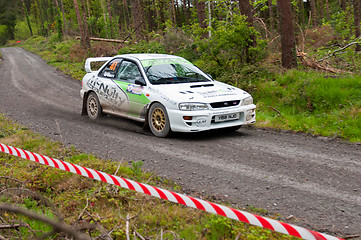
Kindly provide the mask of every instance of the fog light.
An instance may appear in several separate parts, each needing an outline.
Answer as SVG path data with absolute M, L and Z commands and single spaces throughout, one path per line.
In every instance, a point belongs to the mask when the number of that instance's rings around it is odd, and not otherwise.
M 192 116 L 183 116 L 184 121 L 185 120 L 189 120 L 187 121 L 192 120 Z
M 207 120 L 206 118 L 198 118 L 196 121 L 196 125 L 199 127 L 203 127 L 206 126 Z
M 249 121 L 253 118 L 254 114 L 250 115 L 247 115 L 246 120 L 247 121 Z

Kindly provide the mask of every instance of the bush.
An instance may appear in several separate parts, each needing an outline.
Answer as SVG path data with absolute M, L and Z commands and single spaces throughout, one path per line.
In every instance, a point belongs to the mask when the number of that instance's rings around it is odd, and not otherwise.
M 24 40 L 30 38 L 31 36 L 28 25 L 26 21 L 18 21 L 16 24 L 15 28 L 15 32 L 14 34 L 15 36 L 15 40 Z
M 202 64 L 202 68 L 213 75 L 218 76 L 224 72 L 236 70 L 245 64 L 258 62 L 265 57 L 265 41 L 257 38 L 259 34 L 253 27 L 250 27 L 246 21 L 244 16 L 236 16 L 232 24 L 221 21 L 215 24 L 215 29 L 212 29 L 212 38 L 208 39 L 198 39 L 198 49 L 202 55 L 202 60 L 207 63 Z
M 9 38 L 8 30 L 6 25 L 0 25 L 0 45 L 5 45 L 6 43 Z

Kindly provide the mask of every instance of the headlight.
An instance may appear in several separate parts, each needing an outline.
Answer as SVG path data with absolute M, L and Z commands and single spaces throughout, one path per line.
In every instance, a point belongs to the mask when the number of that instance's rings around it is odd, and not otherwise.
M 246 105 L 250 105 L 253 104 L 253 98 L 250 96 L 248 97 L 244 99 L 243 99 L 241 104 L 242 106 Z
M 179 105 L 179 109 L 185 111 L 194 111 L 203 110 L 207 110 L 208 108 L 207 104 L 203 103 L 180 103 Z

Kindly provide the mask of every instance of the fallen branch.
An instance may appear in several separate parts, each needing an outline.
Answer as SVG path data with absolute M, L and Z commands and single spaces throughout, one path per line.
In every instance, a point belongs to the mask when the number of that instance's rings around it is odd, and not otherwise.
M 346 239 L 358 238 L 361 236 L 359 235 L 350 235 L 343 238 Z
M 345 73 L 349 73 L 349 72 L 342 70 L 325 66 L 320 64 L 316 61 L 313 59 L 306 57 L 307 54 L 304 52 L 297 52 L 297 57 L 299 57 L 304 65 L 305 65 L 312 68 L 322 70 L 327 71 L 338 74 Z
M 9 224 L 7 225 L 0 225 L 0 229 L 6 229 L 17 228 L 21 226 L 20 224 Z
M 111 42 L 114 43 L 129 43 L 129 41 L 125 41 L 116 39 L 109 39 L 101 38 L 89 37 L 90 40 L 95 41 Z M 77 40 L 82 38 L 79 36 L 76 37 Z
M 0 235 L 0 240 L 8 240 L 8 239 Z
M 317 60 L 317 62 L 321 62 L 325 60 L 334 56 L 336 56 L 336 53 L 340 52 L 346 49 L 351 46 L 358 44 L 360 44 L 360 42 L 359 41 L 355 41 L 353 42 L 352 42 L 346 45 L 345 46 L 334 51 L 329 55 L 319 60 Z M 361 37 L 359 37 L 354 40 L 360 40 Z
M 32 198 L 36 200 L 37 202 L 42 204 L 51 209 L 55 216 L 61 221 L 63 220 L 63 217 L 54 204 L 46 198 L 37 192 L 34 191 L 26 188 L 7 188 L 9 189 L 5 189 L 0 192 L 0 196 L 17 197 L 21 195 L 24 195 Z
M 279 110 L 278 110 L 271 106 L 266 106 L 277 112 L 279 116 L 282 116 Z
M 68 234 L 66 235 L 73 237 L 74 239 L 85 240 L 89 240 L 90 238 L 83 234 L 78 232 L 74 229 L 68 225 L 62 222 L 56 221 L 53 220 L 48 218 L 43 215 L 39 215 L 39 214 L 21 207 L 15 205 L 11 205 L 0 203 L 0 209 L 6 211 L 15 213 L 23 215 L 28 217 L 32 219 L 38 220 L 48 224 L 53 227 L 56 232 Z
M 136 230 L 134 230 L 134 234 L 137 235 L 135 236 L 142 240 L 146 240 L 141 234 L 140 236 L 140 232 L 139 234 Z
M 127 240 L 130 240 L 129 229 L 129 225 L 130 221 L 129 214 L 127 214 L 126 223 L 126 230 L 125 231 Z

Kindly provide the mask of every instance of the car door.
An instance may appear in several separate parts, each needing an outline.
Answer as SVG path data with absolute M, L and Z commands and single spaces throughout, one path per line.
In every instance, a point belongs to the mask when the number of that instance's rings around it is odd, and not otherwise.
M 104 112 L 114 113 L 121 112 L 127 112 L 129 108 L 129 99 L 125 91 L 114 81 L 115 79 L 116 73 L 118 69 L 121 64 L 122 60 L 121 58 L 116 58 L 107 63 L 105 67 L 100 71 L 98 75 L 94 80 L 94 86 L 93 90 L 96 91 Z
M 125 91 L 129 100 L 129 108 L 127 112 L 127 115 L 135 117 L 140 117 L 143 110 L 146 105 L 149 101 L 147 97 L 146 97 L 144 93 L 145 87 L 145 81 L 142 75 L 138 66 L 135 62 L 128 60 L 123 60 L 120 65 L 117 71 L 115 78 L 115 82 L 121 87 L 123 91 Z

